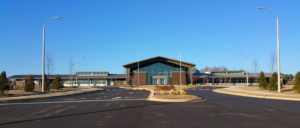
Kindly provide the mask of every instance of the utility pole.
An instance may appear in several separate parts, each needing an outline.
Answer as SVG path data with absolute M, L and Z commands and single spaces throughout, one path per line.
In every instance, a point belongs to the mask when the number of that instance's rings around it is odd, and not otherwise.
M 278 16 L 276 16 L 277 24 L 277 62 L 278 68 L 277 66 L 278 70 L 277 68 L 278 72 L 278 92 L 281 92 L 281 79 L 280 74 L 281 76 L 280 71 L 280 53 L 279 38 L 279 25 Z
M 246 62 L 246 78 L 247 86 L 249 86 L 249 83 L 248 85 L 249 82 L 248 83 L 249 80 L 248 72 L 247 59 L 245 60 Z
M 273 13 L 272 12 L 272 11 L 266 8 L 262 7 L 261 7 L 257 9 L 266 10 L 270 13 L 270 14 L 276 18 L 277 24 L 277 63 L 278 79 L 278 92 L 281 92 L 281 84 L 280 69 L 280 52 L 279 37 L 279 25 L 278 16 Z
M 138 55 L 138 77 L 137 75 L 138 79 L 138 86 L 139 84 L 139 52 Z
M 47 25 L 47 24 L 56 19 L 60 19 L 62 17 L 55 17 L 51 19 L 43 25 L 43 43 L 42 58 L 42 92 L 44 92 L 45 88 L 45 77 L 44 79 L 45 75 L 45 29 Z
M 76 75 L 75 73 L 76 77 L 76 84 L 78 87 L 78 75 L 77 77 L 78 73 L 78 64 L 81 58 L 83 59 L 85 58 L 83 55 L 82 57 L 78 59 L 77 58 L 76 65 Z
M 181 49 L 180 52 L 180 86 L 182 84 L 181 75 Z

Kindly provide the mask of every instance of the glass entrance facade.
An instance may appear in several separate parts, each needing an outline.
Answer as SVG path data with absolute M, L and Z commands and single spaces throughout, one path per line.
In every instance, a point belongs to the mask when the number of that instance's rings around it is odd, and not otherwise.
M 153 82 L 151 83 L 154 85 L 163 85 L 167 84 L 167 76 L 153 76 L 152 79 Z
M 159 62 L 151 65 L 139 68 L 139 72 L 146 72 L 147 74 L 147 83 L 148 85 L 157 84 L 171 84 L 171 72 L 179 72 L 180 68 L 163 63 Z M 164 78 L 162 79 L 154 79 L 155 76 L 164 76 Z M 183 72 L 184 70 L 184 68 L 181 69 Z M 137 72 L 137 69 L 133 71 L 136 72 Z

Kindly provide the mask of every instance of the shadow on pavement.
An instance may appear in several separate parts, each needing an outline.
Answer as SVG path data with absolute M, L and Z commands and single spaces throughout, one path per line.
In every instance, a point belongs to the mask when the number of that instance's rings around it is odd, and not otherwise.
M 152 104 L 142 105 L 132 106 L 120 108 L 116 108 L 103 110 L 94 111 L 78 113 L 65 115 L 53 116 L 41 118 L 32 119 L 24 120 L 14 121 L 1 123 L 0 121 L 0 126 L 8 125 L 13 124 L 29 122 L 36 121 L 52 119 L 62 118 L 67 117 L 71 117 L 84 115 L 100 113 L 105 112 L 117 111 L 131 109 L 141 108 L 150 106 L 163 105 L 168 104 L 172 104 L 170 103 L 150 103 Z

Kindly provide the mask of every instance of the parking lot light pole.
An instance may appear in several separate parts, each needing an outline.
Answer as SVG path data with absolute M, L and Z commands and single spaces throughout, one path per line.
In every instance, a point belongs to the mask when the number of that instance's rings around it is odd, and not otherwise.
M 279 27 L 278 16 L 273 14 L 271 11 L 271 10 L 268 9 L 263 7 L 261 7 L 257 9 L 266 10 L 273 16 L 276 17 L 277 25 L 277 63 L 278 77 L 278 92 L 281 92 L 281 85 L 280 70 L 280 52 L 279 37 Z
M 60 19 L 62 17 L 55 17 L 51 19 L 43 25 L 43 43 L 42 58 L 42 92 L 44 92 L 45 86 L 45 77 L 44 79 L 45 75 L 45 28 L 47 25 L 47 24 L 56 19 Z

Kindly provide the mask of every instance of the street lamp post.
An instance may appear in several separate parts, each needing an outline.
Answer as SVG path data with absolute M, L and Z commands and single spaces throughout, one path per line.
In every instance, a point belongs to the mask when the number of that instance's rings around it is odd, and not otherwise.
M 249 86 L 249 81 L 248 68 L 248 63 L 247 59 L 245 59 L 246 63 L 246 85 Z
M 281 85 L 280 70 L 280 52 L 279 37 L 279 27 L 278 16 L 274 15 L 269 9 L 263 7 L 261 7 L 257 9 L 266 10 L 273 16 L 276 17 L 277 25 L 277 63 L 278 77 L 278 92 L 281 92 Z
M 47 24 L 56 19 L 60 19 L 62 17 L 55 17 L 51 19 L 43 25 L 43 49 L 42 53 L 43 51 L 42 56 L 42 62 L 43 60 L 42 65 L 42 92 L 44 92 L 45 86 L 45 77 L 44 79 L 45 75 L 45 28 L 47 25 Z
M 77 79 L 78 71 L 78 64 L 81 58 L 84 59 L 86 57 L 83 56 L 77 60 L 76 63 L 76 84 L 78 87 L 78 77 Z

